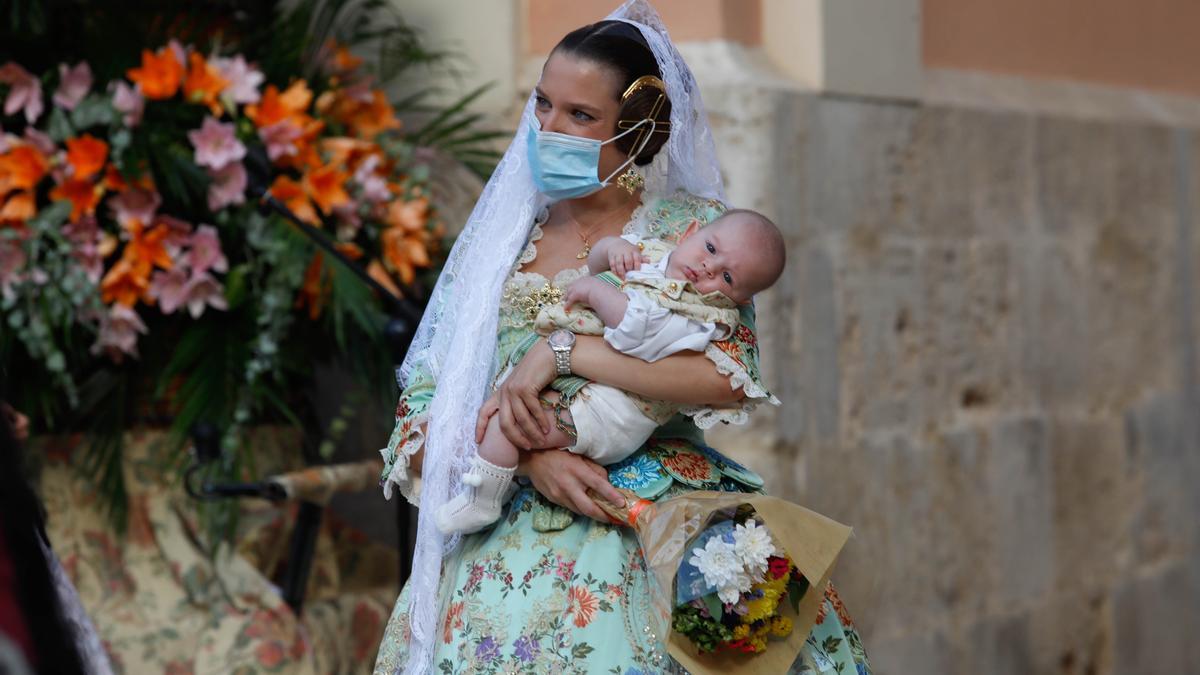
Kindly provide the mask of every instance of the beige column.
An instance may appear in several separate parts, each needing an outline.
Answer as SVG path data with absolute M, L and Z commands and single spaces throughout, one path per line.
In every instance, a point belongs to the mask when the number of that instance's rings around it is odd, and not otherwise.
M 922 78 L 921 47 L 921 0 L 762 0 L 763 46 L 772 63 L 793 80 L 812 89 L 844 94 L 909 99 L 920 98 Z

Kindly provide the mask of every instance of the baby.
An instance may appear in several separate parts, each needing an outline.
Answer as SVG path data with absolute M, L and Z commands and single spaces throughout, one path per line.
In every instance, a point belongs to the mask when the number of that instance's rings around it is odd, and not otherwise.
M 574 333 L 601 335 L 618 351 L 651 362 L 684 350 L 703 352 L 710 341 L 727 339 L 739 323 L 739 307 L 776 282 L 785 266 L 785 248 L 781 233 L 771 221 L 754 211 L 740 209 L 728 211 L 703 229 L 694 221 L 673 245 L 660 239 L 640 239 L 631 235 L 601 239 L 591 250 L 587 261 L 590 274 L 569 286 L 563 303 L 542 309 L 534 325 L 541 334 L 566 328 Z M 564 448 L 605 465 L 616 463 L 634 452 L 681 407 L 667 402 L 649 400 L 607 385 L 588 383 L 573 396 L 553 396 L 543 400 L 552 430 L 538 449 Z M 472 468 L 462 479 L 467 489 L 438 510 L 434 518 L 442 532 L 474 532 L 498 520 L 520 453 L 501 431 L 497 415 L 489 421 Z M 593 312 L 571 309 L 574 305 L 587 305 Z

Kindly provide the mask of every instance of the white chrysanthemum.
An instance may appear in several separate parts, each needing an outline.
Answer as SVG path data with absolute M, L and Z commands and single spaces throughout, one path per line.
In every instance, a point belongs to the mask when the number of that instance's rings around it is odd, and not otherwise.
M 711 537 L 703 548 L 697 547 L 692 550 L 693 555 L 688 562 L 693 565 L 700 571 L 708 585 L 720 589 L 736 583 L 738 575 L 745 576 L 741 559 L 734 549 L 733 544 L 723 541 L 721 537 Z
M 722 587 L 718 589 L 718 597 L 723 604 L 732 605 L 740 601 L 742 592 L 745 592 L 739 587 L 743 584 L 734 584 Z M 744 585 L 748 591 L 750 587 L 750 581 L 748 576 L 741 574 L 740 577 L 745 580 Z
M 757 521 L 749 520 L 743 525 L 737 525 L 733 533 L 734 542 L 733 546 L 743 565 L 752 576 L 760 580 L 767 569 L 769 556 L 778 554 L 767 528 L 758 526 Z

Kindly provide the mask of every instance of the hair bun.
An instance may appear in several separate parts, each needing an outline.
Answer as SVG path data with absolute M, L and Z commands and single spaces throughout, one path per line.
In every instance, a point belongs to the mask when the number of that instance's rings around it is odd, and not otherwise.
M 615 142 L 616 148 L 629 155 L 641 145 L 641 150 L 633 162 L 639 166 L 649 164 L 658 151 L 665 145 L 670 133 L 670 123 L 671 103 L 665 92 L 661 81 L 657 77 L 647 76 L 635 81 L 628 89 L 623 97 L 619 110 L 617 132 L 619 133 L 646 119 L 654 119 L 653 133 L 649 124 L 644 124 L 636 130 L 622 137 Z M 644 138 L 648 134 L 650 139 Z

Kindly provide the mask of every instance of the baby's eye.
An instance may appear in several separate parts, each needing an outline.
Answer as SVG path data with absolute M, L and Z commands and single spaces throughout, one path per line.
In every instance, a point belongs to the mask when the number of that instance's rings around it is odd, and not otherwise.
M 549 107 L 549 101 L 545 97 L 541 96 L 536 96 L 535 102 L 538 107 Z
M 715 248 L 710 242 L 706 242 L 706 247 L 707 251 L 711 254 L 715 254 L 716 252 Z
M 723 275 L 724 280 L 727 284 L 732 285 L 733 281 L 731 275 L 727 272 L 726 271 Z

